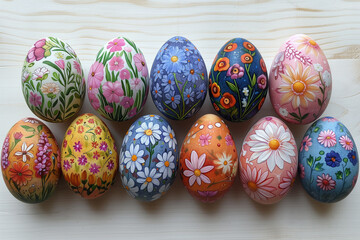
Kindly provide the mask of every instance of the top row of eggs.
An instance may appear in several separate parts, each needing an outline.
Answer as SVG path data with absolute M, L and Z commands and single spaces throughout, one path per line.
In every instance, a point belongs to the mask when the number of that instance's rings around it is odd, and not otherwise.
M 150 92 L 155 105 L 162 114 L 169 118 L 179 120 L 189 118 L 199 111 L 205 99 L 208 87 L 211 102 L 215 110 L 225 119 L 236 122 L 248 120 L 260 110 L 264 102 L 268 88 L 273 107 L 281 118 L 291 123 L 306 124 L 315 121 L 324 111 L 329 102 L 332 86 L 330 67 L 324 54 L 317 43 L 309 37 L 301 34 L 290 37 L 281 47 L 274 60 L 268 77 L 266 65 L 259 51 L 251 42 L 241 38 L 235 38 L 229 41 L 220 49 L 213 62 L 208 76 L 204 60 L 195 45 L 183 37 L 174 37 L 168 40 L 157 53 L 150 72 L 149 71 L 143 54 L 134 42 L 124 37 L 115 38 L 104 45 L 97 54 L 95 62 L 91 65 L 87 81 L 89 102 L 105 118 L 116 121 L 124 121 L 133 117 L 141 111 Z M 36 42 L 29 52 L 25 60 L 22 72 L 22 89 L 27 104 L 34 114 L 45 121 L 62 122 L 72 118 L 81 108 L 85 94 L 85 76 L 78 57 L 70 46 L 57 38 L 50 37 Z

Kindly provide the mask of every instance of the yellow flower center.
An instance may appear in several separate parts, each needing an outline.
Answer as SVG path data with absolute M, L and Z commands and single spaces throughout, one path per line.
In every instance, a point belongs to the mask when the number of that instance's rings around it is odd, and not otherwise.
M 223 164 L 226 165 L 229 163 L 226 161 L 225 160 Z
M 172 62 L 177 62 L 178 61 L 178 57 L 176 56 L 172 56 L 171 59 Z
M 304 83 L 300 81 L 296 81 L 293 85 L 293 90 L 297 93 L 301 93 L 303 92 L 305 88 L 305 84 Z
M 156 115 L 149 115 L 150 117 L 154 117 Z
M 256 184 L 257 183 L 255 183 L 251 181 L 250 180 L 247 184 L 249 189 L 254 192 L 257 191 L 257 187 L 258 188 Z
M 280 144 L 278 140 L 276 139 L 272 139 L 269 143 L 269 147 L 273 150 L 277 150 L 279 148 Z
M 239 73 L 239 69 L 237 68 L 233 68 L 232 71 L 233 74 L 235 74 Z
M 164 165 L 167 167 L 169 167 L 170 164 L 169 161 L 165 161 Z
M 152 178 L 151 177 L 147 177 L 146 180 L 146 182 L 149 182 L 147 183 L 152 182 Z
M 313 40 L 309 40 L 309 43 L 314 46 L 318 44 Z
M 194 172 L 195 176 L 198 177 L 201 175 L 201 171 L 198 169 L 197 168 Z
M 219 67 L 223 67 L 225 64 L 223 61 L 219 63 Z
M 128 186 L 124 187 L 127 188 L 125 189 L 129 191 L 130 190 Z
M 226 105 L 230 104 L 230 101 L 227 97 L 226 99 L 225 97 L 224 102 Z
M 152 135 L 152 130 L 151 129 L 147 129 L 146 131 L 145 129 L 145 134 L 148 136 Z
M 173 138 L 173 134 L 171 133 L 170 132 L 169 136 L 172 140 Z
M 137 159 L 137 156 L 136 155 L 132 155 L 131 159 L 134 163 Z

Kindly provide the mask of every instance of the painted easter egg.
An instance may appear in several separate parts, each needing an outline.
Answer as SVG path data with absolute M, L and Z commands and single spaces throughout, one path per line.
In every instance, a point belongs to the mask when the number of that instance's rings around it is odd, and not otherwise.
M 92 107 L 107 119 L 115 121 L 125 121 L 132 118 L 141 111 L 146 102 L 149 87 L 148 68 L 143 54 L 134 42 L 124 37 L 119 37 L 110 41 L 103 46 L 98 53 L 95 61 L 90 68 L 88 78 L 88 97 Z
M 17 122 L 10 130 L 6 136 L 2 149 L 1 160 L 1 167 L 4 181 L 11 194 L 17 199 L 26 203 L 39 203 L 44 201 L 50 197 L 54 192 L 60 176 L 60 155 L 58 146 L 55 138 L 49 128 L 39 120 L 32 118 L 26 118 Z
M 289 128 L 279 119 L 275 117 L 269 116 L 261 119 L 253 125 L 245 137 L 240 155 L 240 176 L 243 187 L 248 196 L 255 201 L 262 204 L 272 204 L 277 202 L 284 198 L 284 197 L 292 187 L 296 177 L 298 164 L 298 154 L 295 140 Z
M 208 85 L 208 78 L 205 63 L 200 53 L 193 43 L 181 36 L 175 36 L 167 41 L 161 48 L 157 54 L 153 63 L 150 75 L 150 91 L 155 105 L 162 114 L 169 118 L 177 120 L 182 120 L 190 117 L 199 111 L 205 99 Z
M 275 58 L 272 65 L 269 77 L 269 91 L 271 102 L 275 111 L 282 119 L 295 124 L 307 124 L 316 120 L 325 110 L 330 100 L 332 85 L 332 78 L 330 68 L 326 57 L 316 42 L 311 38 L 303 34 L 298 34 L 291 37 L 283 44 Z
M 46 121 L 53 122 L 62 122 L 67 120 L 74 116 L 81 108 L 85 94 L 85 82 L 83 70 L 79 59 L 73 49 L 66 43 L 54 37 L 48 37 L 37 41 L 29 51 L 25 59 L 22 72 L 22 88 L 24 97 L 27 104 L 31 111 L 38 117 Z
M 349 131 L 340 121 L 332 117 L 323 117 L 312 124 L 306 132 L 300 146 L 299 155 L 299 173 L 302 184 L 304 188 L 311 197 L 319 201 L 329 203 L 336 202 L 341 200 L 350 194 L 356 183 L 359 170 L 359 158 L 356 146 L 354 140 Z
M 251 118 L 261 109 L 266 97 L 268 85 L 268 80 L 266 66 L 261 54 L 253 44 L 247 40 L 242 38 L 234 38 L 226 43 L 220 50 L 215 58 L 210 71 L 209 77 L 210 99 L 214 108 L 221 116 L 230 121 L 245 121 Z
M 118 166 L 118 155 L 116 149 L 115 141 L 107 126 L 95 115 L 88 113 L 79 116 L 72 122 L 66 131 L 61 150 L 61 167 L 63 175 L 69 186 L 74 192 L 80 195 L 84 198 L 93 199 L 103 195 L 110 187 L 113 183 Z
M 157 115 L 145 115 L 136 120 L 130 127 L 125 136 L 122 146 L 120 156 L 120 174 L 123 186 L 127 191 L 130 196 L 139 200 L 146 201 L 153 201 L 158 199 L 167 192 L 174 181 L 177 173 L 178 165 L 178 151 L 177 142 L 174 131 L 168 122 L 163 118 Z
M 180 156 L 180 170 L 182 181 L 184 185 L 192 196 L 203 202 L 213 202 L 223 196 L 232 185 L 237 174 L 238 164 L 237 152 L 236 147 L 227 125 L 218 116 L 211 114 L 206 114 L 196 121 L 187 134 L 182 145 Z

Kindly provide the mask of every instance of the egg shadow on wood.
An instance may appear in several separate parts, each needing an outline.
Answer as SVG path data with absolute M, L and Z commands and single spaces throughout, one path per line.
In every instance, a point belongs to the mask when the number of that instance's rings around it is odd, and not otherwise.
M 307 199 L 310 206 L 312 207 L 313 211 L 313 212 L 322 217 L 330 216 L 337 206 L 337 204 L 331 203 L 323 203 L 316 200 L 309 196 L 303 188 L 302 190 L 306 196 Z

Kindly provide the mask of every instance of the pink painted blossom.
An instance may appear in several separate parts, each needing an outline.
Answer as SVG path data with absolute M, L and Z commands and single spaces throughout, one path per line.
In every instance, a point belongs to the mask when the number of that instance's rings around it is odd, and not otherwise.
M 206 158 L 206 154 L 202 154 L 199 158 L 195 150 L 191 152 L 191 157 L 190 161 L 187 159 L 185 159 L 185 163 L 187 167 L 190 170 L 186 170 L 183 172 L 184 176 L 189 177 L 189 185 L 192 186 L 195 182 L 195 180 L 200 187 L 202 181 L 203 182 L 208 184 L 211 182 L 209 178 L 205 175 L 205 173 L 209 172 L 215 167 L 213 166 L 204 166 Z
M 344 148 L 349 151 L 353 149 L 353 143 L 351 139 L 346 135 L 342 136 L 341 136 L 339 140 L 339 142 L 343 148 Z
M 257 83 L 259 88 L 261 89 L 265 89 L 267 85 L 267 77 L 263 74 L 261 75 L 257 78 Z
M 120 71 L 120 76 L 121 80 L 128 79 L 130 78 L 130 74 L 129 70 L 125 69 L 124 69 Z
M 59 59 L 61 60 L 55 61 L 55 64 L 62 69 L 66 68 L 65 67 L 65 63 L 63 59 Z
M 44 57 L 45 49 L 41 48 L 46 44 L 46 39 L 39 39 L 29 51 L 27 57 L 27 62 L 31 63 L 32 62 L 36 60 L 37 61 L 41 60 Z
M 204 134 L 199 137 L 199 141 L 202 147 L 205 146 L 209 145 L 209 141 L 211 140 L 212 136 L 209 134 Z
M 97 96 L 94 94 L 88 91 L 88 97 L 90 102 L 92 106 L 95 110 L 99 109 L 100 105 L 100 102 Z
M 335 118 L 333 117 L 326 117 L 322 118 L 322 121 L 327 122 L 334 122 L 339 121 Z
M 230 136 L 232 135 L 227 134 L 225 137 L 226 145 L 230 146 L 234 145 L 234 142 L 232 137 Z
M 118 38 L 114 39 L 115 40 L 109 42 L 107 46 L 107 49 L 110 49 L 110 52 L 120 51 L 122 50 L 122 46 L 126 45 L 125 44 L 125 43 L 124 39 L 119 39 Z
M 134 108 L 133 109 L 129 111 L 128 115 L 130 118 L 136 115 L 137 111 L 137 108 L 136 107 Z
M 111 114 L 112 112 L 113 114 L 113 108 L 111 106 L 107 105 L 104 107 L 104 108 L 106 112 Z
M 332 190 L 335 188 L 336 184 L 335 180 L 333 180 L 331 176 L 328 174 L 322 174 L 322 176 L 318 176 L 317 179 L 317 186 L 321 188 L 320 189 L 327 191 Z
M 304 164 L 299 164 L 300 174 L 300 178 L 302 178 L 302 180 L 305 176 L 305 169 L 303 165 Z
M 13 135 L 15 139 L 16 140 L 20 140 L 23 136 L 24 135 L 20 132 L 15 132 Z
M 34 45 L 34 47 L 39 48 L 43 47 L 46 43 L 46 39 L 44 38 L 45 39 L 41 39 L 37 41 Z
M 135 54 L 133 58 L 138 71 L 141 72 L 141 73 L 143 77 L 147 77 L 148 73 L 148 71 L 145 59 L 143 55 L 139 53 L 137 54 Z
M 63 166 L 66 172 L 67 171 L 71 168 L 71 165 L 69 161 L 67 160 L 65 160 Z
M 99 62 L 95 62 L 91 67 L 89 71 L 88 80 L 88 84 L 90 88 L 99 88 L 104 77 L 104 68 L 103 64 Z
M 290 171 L 287 171 L 285 177 L 283 177 L 279 185 L 279 188 L 283 190 L 282 191 L 281 190 L 280 195 L 283 195 L 287 193 L 293 185 L 295 181 L 296 177 L 296 169 L 292 167 L 291 166 Z
M 37 93 L 30 92 L 29 102 L 36 107 L 40 106 L 42 102 L 41 103 L 41 99 L 42 99 L 40 95 L 36 94 Z
M 122 88 L 121 83 L 121 82 L 116 81 L 118 82 L 106 82 L 103 86 L 102 88 L 104 97 L 106 98 L 107 102 L 111 103 L 116 102 L 114 103 L 119 103 L 120 101 L 120 97 L 124 96 L 124 92 Z
M 126 96 L 124 97 L 123 98 L 120 103 L 122 107 L 123 106 L 125 108 L 130 108 L 134 103 L 134 102 L 133 98 L 131 98 Z
M 310 141 L 313 139 L 308 136 L 305 136 L 303 140 L 302 141 L 300 148 L 300 151 L 303 151 L 303 149 L 306 151 L 308 151 L 310 146 L 312 146 L 312 142 Z
M 321 131 L 318 137 L 318 142 L 326 147 L 332 147 L 336 145 L 336 137 L 335 133 L 331 130 L 327 130 L 325 131 Z
M 82 74 L 80 73 L 82 72 L 80 63 L 76 61 L 74 61 L 73 65 L 74 63 L 74 66 L 75 70 L 76 69 L 78 74 Z
M 127 46 L 125 47 L 124 48 L 125 51 L 130 53 L 132 50 L 132 48 Z
M 136 91 L 140 90 L 142 87 L 142 81 L 138 78 L 133 78 L 130 83 L 131 84 L 131 88 Z
M 124 60 L 120 57 L 118 57 L 114 56 L 109 62 L 111 72 L 112 71 L 120 71 L 124 66 Z

